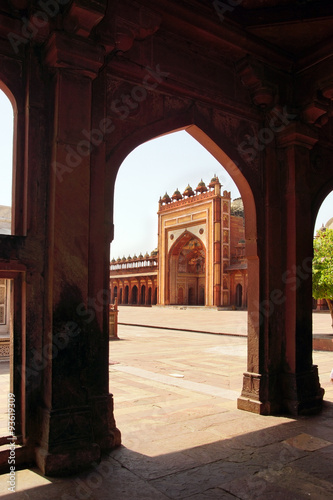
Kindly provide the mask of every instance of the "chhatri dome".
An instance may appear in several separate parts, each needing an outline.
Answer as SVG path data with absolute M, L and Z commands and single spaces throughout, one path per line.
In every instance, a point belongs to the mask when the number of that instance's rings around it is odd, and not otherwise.
M 201 180 L 198 185 L 196 189 L 195 190 L 197 193 L 201 193 L 209 191 L 208 190 L 206 186 L 206 185 L 202 179 Z
M 190 187 L 189 183 L 185 190 L 183 194 L 183 196 L 185 196 L 189 197 L 194 196 L 194 192 L 191 186 Z
M 172 200 L 173 200 L 177 201 L 182 199 L 182 196 L 179 190 L 178 191 L 178 187 L 173 194 L 172 196 Z

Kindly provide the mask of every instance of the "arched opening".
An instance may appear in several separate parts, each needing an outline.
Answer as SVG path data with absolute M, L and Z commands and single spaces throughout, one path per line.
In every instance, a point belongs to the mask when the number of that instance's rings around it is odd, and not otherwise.
M 125 287 L 124 302 L 124 304 L 128 304 L 129 302 L 129 287 L 127 284 Z
M 119 293 L 118 305 L 121 305 L 123 302 L 123 290 L 121 287 Z
M 230 233 L 218 230 L 230 221 L 229 207 L 224 210 L 223 201 L 227 203 L 229 183 L 223 177 L 224 168 L 239 188 L 235 197 L 241 196 L 245 221 L 244 233 L 237 241 L 245 251 L 241 254 L 247 262 L 249 304 L 247 329 L 248 337 L 248 344 L 251 348 L 249 374 L 259 374 L 262 370 L 259 360 L 259 261 L 257 253 L 257 216 L 253 192 L 246 178 L 231 157 L 242 165 L 242 160 L 232 148 L 225 147 L 228 154 L 222 148 L 220 133 L 212 138 L 196 125 L 184 127 L 186 134 L 207 151 L 219 163 L 214 169 L 220 177 L 222 188 L 221 192 L 213 187 L 210 196 L 221 196 L 220 209 L 210 225 L 202 226 L 203 215 L 189 215 L 190 219 L 182 219 L 183 228 L 176 233 L 172 233 L 163 250 L 163 262 L 161 258 L 161 250 L 158 251 L 158 285 L 155 289 L 155 301 L 158 305 L 165 304 L 183 305 L 191 303 L 197 305 L 215 304 L 215 307 L 230 307 L 230 291 L 222 287 L 229 287 L 229 280 L 222 277 L 229 272 L 230 257 Z M 117 187 L 114 200 L 115 214 L 114 222 L 115 234 L 124 235 L 123 245 L 132 244 L 136 241 L 135 230 L 139 233 L 137 247 L 129 250 L 126 246 L 117 251 L 116 239 L 111 246 L 111 257 L 116 259 L 118 255 L 135 255 L 128 262 L 135 262 L 130 279 L 128 269 L 123 274 L 133 282 L 139 276 L 131 276 L 135 273 L 141 274 L 141 278 L 145 277 L 142 261 L 143 255 L 138 253 L 138 248 L 149 248 L 146 241 L 141 243 L 143 231 L 136 218 L 144 218 L 138 213 L 142 198 L 153 198 L 151 212 L 144 224 L 154 234 L 160 233 L 162 227 L 157 227 L 156 219 L 157 197 L 162 195 L 166 188 L 171 194 L 178 184 L 173 180 L 167 164 L 164 168 L 161 164 L 165 152 L 157 151 L 156 157 L 151 153 L 148 158 L 140 153 L 147 143 L 142 143 L 144 134 L 142 129 L 137 138 L 131 137 L 131 144 L 122 145 L 115 154 L 120 164 L 133 147 L 142 144 L 135 158 L 133 169 L 130 174 L 124 170 L 124 183 L 126 194 L 117 193 Z M 156 141 L 150 140 L 150 145 L 171 135 L 165 128 L 166 124 L 160 127 L 154 123 L 154 128 L 146 130 L 145 140 L 155 139 L 157 129 L 161 135 Z M 192 262 L 182 251 L 191 240 L 199 243 L 200 257 L 195 255 Z M 219 236 L 213 242 L 214 251 L 210 251 L 209 264 L 215 264 L 215 268 L 210 270 L 209 278 L 207 273 L 208 259 L 205 239 L 213 238 L 214 233 Z M 169 265 L 165 283 L 169 283 L 166 289 L 160 278 L 162 267 L 166 261 Z M 128 223 L 117 220 L 117 213 L 122 214 L 131 213 L 131 219 Z M 154 192 L 153 183 L 157 177 L 161 178 L 163 187 Z M 189 183 L 183 159 L 182 164 L 177 166 L 180 173 L 184 167 L 185 186 Z M 195 234 L 191 232 L 190 222 L 196 223 Z M 136 201 L 131 210 L 127 202 L 132 199 Z M 212 276 L 218 276 L 217 285 L 213 286 Z M 171 187 L 164 187 L 170 177 L 172 182 Z M 122 231 L 118 228 L 131 227 L 131 231 Z M 156 174 L 156 162 L 159 162 L 159 175 Z M 210 171 L 208 181 L 216 176 Z M 140 190 L 139 184 L 140 176 L 144 182 Z M 197 178 L 197 183 L 204 174 L 201 172 Z M 154 169 L 151 173 L 148 169 L 150 163 Z M 157 246 L 154 239 L 150 248 Z M 182 283 L 181 278 L 188 278 L 187 282 Z M 169 292 L 168 303 L 164 298 Z M 190 278 L 197 278 L 192 284 Z M 221 185 L 218 179 L 215 185 Z M 120 168 L 118 175 L 123 172 Z M 156 231 L 151 230 L 155 225 Z M 174 250 L 170 252 L 172 246 Z
M 314 206 L 319 206 L 315 220 L 313 236 L 314 251 L 313 260 L 312 290 L 313 294 L 312 301 L 313 356 L 314 362 L 318 367 L 320 383 L 325 391 L 325 399 L 330 399 L 330 374 L 332 367 L 322 363 L 322 355 L 326 351 L 331 351 L 331 343 L 333 319 L 330 309 L 332 302 L 329 297 L 330 289 L 333 297 L 333 278 L 331 265 L 332 255 L 332 246 L 329 242 L 331 241 L 333 230 L 333 190 L 327 193 L 327 191 L 331 186 L 325 185 L 325 191 L 318 196 L 318 203 Z M 321 244 L 326 241 L 328 243 Z
M 140 301 L 141 305 L 145 305 L 145 301 L 146 289 L 145 285 L 142 285 L 141 288 L 141 296 Z
M 237 284 L 236 289 L 236 307 L 242 307 L 243 303 L 243 296 L 242 298 L 243 293 L 242 286 L 241 284 Z
M 24 331 L 21 317 L 23 299 L 21 273 L 5 271 L 10 267 L 6 266 L 0 270 L 0 354 L 2 382 L 2 390 L 8 394 L 16 391 L 16 410 L 18 423 L 20 421 L 22 382 L 19 378 L 18 370 L 13 369 L 16 365 L 19 369 L 22 365 L 22 352 L 18 347 L 21 343 Z M 15 151 L 16 147 L 16 122 L 17 110 L 15 98 L 5 84 L 0 80 L 0 110 L 1 116 L 0 129 L 1 176 L 0 181 L 0 237 L 6 238 L 7 236 L 15 234 L 15 177 L 16 171 L 15 167 L 16 159 Z M 0 418 L 0 436 L 8 435 L 7 420 Z M 7 411 L 6 407 L 0 407 L 0 413 L 4 415 Z M 4 428 L 2 423 L 6 424 Z
M 138 302 L 138 288 L 135 284 L 132 289 L 131 298 L 131 304 L 136 305 Z
M 170 278 L 167 293 L 171 304 L 177 304 L 200 305 L 200 290 L 203 289 L 203 296 L 206 284 L 206 250 L 202 241 L 190 232 L 186 230 L 176 241 L 170 250 L 168 263 L 169 265 L 168 273 Z M 187 290 L 187 294 L 184 297 L 184 290 Z
M 0 198 L 0 234 L 14 234 L 15 219 L 14 215 L 15 199 L 13 195 L 15 188 L 15 181 L 14 177 L 16 172 L 15 165 L 15 154 L 16 141 L 15 136 L 16 124 L 14 123 L 17 112 L 15 99 L 7 87 L 0 81 L 0 110 L 1 114 L 0 127 L 0 137 L 1 169 Z
M 248 331 L 256 340 L 250 344 L 256 349 L 259 348 L 258 338 L 259 320 L 259 262 L 257 252 L 257 223 L 254 197 L 248 182 L 239 168 L 231 158 L 233 155 L 241 165 L 242 159 L 229 143 L 218 144 L 225 139 L 217 132 L 210 137 L 202 129 L 195 125 L 186 125 L 175 131 L 168 129 L 168 122 L 161 122 L 138 132 L 130 137 L 129 142 L 125 141 L 117 151 L 115 160 L 125 164 L 118 171 L 114 202 L 114 220 L 116 237 L 111 246 L 111 257 L 116 258 L 120 254 L 128 254 L 128 250 L 133 249 L 133 258 L 127 260 L 138 273 L 144 255 L 138 255 L 137 248 L 142 246 L 156 247 L 157 221 L 155 214 L 158 196 L 167 188 L 169 192 L 177 186 L 176 181 L 172 181 L 171 166 L 175 163 L 168 158 L 164 170 L 163 165 L 169 151 L 177 153 L 181 160 L 176 169 L 181 174 L 184 184 L 188 183 L 189 172 L 197 172 L 196 179 L 203 177 L 202 167 L 209 161 L 200 159 L 196 145 L 213 159 L 215 163 L 213 169 L 219 173 L 223 189 L 231 188 L 231 182 L 235 182 L 238 189 L 236 197 L 240 194 L 243 205 L 243 215 L 245 219 L 244 235 L 236 242 L 240 248 L 235 252 L 243 257 L 247 265 L 246 296 L 252 297 L 248 305 Z M 221 253 L 223 260 L 223 274 L 218 285 L 219 291 L 212 292 L 207 284 L 199 286 L 196 293 L 196 303 L 202 302 L 203 295 L 205 304 L 214 303 L 209 294 L 215 293 L 218 298 L 217 305 L 230 306 L 231 295 L 230 290 L 224 290 L 224 282 L 228 288 L 231 282 L 223 276 L 229 272 L 227 261 L 233 256 L 228 245 L 228 234 L 221 234 Z M 160 281 L 160 269 L 158 269 L 158 304 L 165 303 L 165 291 Z M 145 195 L 140 198 L 140 204 L 135 203 L 135 210 L 129 210 L 128 199 L 137 199 L 140 192 L 140 181 Z M 161 151 L 160 145 L 171 136 L 177 136 L 177 146 L 169 146 Z M 191 140 L 190 149 L 192 154 L 190 158 L 182 156 L 185 149 L 183 142 L 184 138 Z M 150 202 L 149 213 L 144 217 L 140 211 L 143 200 Z M 188 301 L 188 288 L 184 287 L 183 301 Z M 130 226 L 132 231 L 120 231 L 116 228 Z M 131 213 L 131 221 L 122 218 L 127 213 Z M 171 302 L 178 304 L 178 291 Z M 160 174 L 156 175 L 156 161 L 158 161 Z M 142 177 L 142 170 L 137 166 L 142 164 L 146 175 Z M 131 171 L 126 170 L 131 156 Z M 153 188 L 158 180 L 161 187 Z M 173 183 L 166 186 L 169 177 Z M 148 177 L 150 181 L 148 190 L 146 181 Z M 224 178 L 223 171 L 231 177 Z M 148 145 L 153 149 L 146 153 Z M 243 288 L 243 306 L 245 298 L 245 293 Z M 145 220 L 144 225 L 140 224 L 140 220 Z M 168 178 L 163 174 L 168 170 Z M 156 131 L 160 134 L 156 140 Z M 120 182 L 124 191 L 120 191 Z M 198 290 L 205 288 L 200 294 Z M 220 272 L 215 268 L 214 273 Z
M 149 287 L 148 292 L 148 305 L 152 305 L 152 289 L 153 288 Z

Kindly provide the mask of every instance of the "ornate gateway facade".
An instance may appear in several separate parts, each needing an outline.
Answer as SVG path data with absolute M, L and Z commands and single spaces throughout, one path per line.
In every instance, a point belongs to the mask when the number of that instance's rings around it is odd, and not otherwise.
M 193 305 L 224 307 L 236 306 L 244 308 L 247 304 L 247 266 L 245 256 L 245 242 L 244 219 L 241 199 L 231 202 L 230 193 L 226 191 L 221 194 L 221 185 L 216 175 L 207 187 L 202 180 L 194 190 L 188 185 L 182 195 L 177 189 L 171 198 L 167 193 L 159 200 L 158 221 L 158 250 L 149 255 L 112 260 L 110 270 L 111 299 L 118 298 L 118 304 L 163 305 Z

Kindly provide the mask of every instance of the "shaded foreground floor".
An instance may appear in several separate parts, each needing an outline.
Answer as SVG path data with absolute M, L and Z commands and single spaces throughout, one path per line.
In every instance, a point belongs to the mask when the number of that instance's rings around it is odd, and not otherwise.
M 314 362 L 318 364 L 322 385 L 326 390 L 324 410 L 320 415 L 300 418 L 259 416 L 237 410 L 236 403 L 242 384 L 242 374 L 246 369 L 246 338 L 212 335 L 128 326 L 121 326 L 119 332 L 120 340 L 110 342 L 110 391 L 114 394 L 117 425 L 122 431 L 123 446 L 109 453 L 101 463 L 85 473 L 65 479 L 43 478 L 34 470 L 17 471 L 17 493 L 8 493 L 7 486 L 8 475 L 0 476 L 0 497 L 6 499 L 100 499 L 127 500 L 190 499 L 194 500 L 213 499 L 333 499 L 333 387 L 328 380 L 333 364 L 332 353 L 314 352 Z

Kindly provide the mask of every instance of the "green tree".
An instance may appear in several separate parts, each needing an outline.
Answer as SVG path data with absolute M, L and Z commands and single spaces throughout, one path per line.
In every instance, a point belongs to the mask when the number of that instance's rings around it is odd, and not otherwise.
M 314 240 L 314 254 L 312 267 L 313 273 L 313 297 L 316 299 L 325 299 L 328 305 L 331 314 L 332 322 L 332 329 L 333 327 L 333 229 L 319 230 Z

